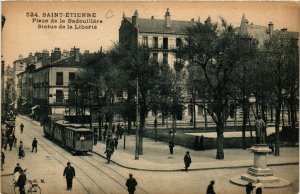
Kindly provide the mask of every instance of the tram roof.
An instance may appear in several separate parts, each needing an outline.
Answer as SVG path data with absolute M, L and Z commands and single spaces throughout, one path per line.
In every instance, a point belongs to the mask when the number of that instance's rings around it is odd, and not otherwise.
M 82 132 L 92 132 L 92 130 L 87 128 L 83 128 L 83 127 L 80 128 L 70 127 L 71 126 L 65 128 L 73 131 Z
M 66 126 L 72 125 L 71 124 L 71 123 L 65 120 L 59 120 L 54 123 L 61 125 Z

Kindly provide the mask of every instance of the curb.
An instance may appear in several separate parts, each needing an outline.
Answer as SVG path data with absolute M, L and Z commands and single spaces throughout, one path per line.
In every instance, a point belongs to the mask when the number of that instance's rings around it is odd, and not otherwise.
M 150 169 L 138 168 L 126 166 L 115 161 L 111 160 L 111 162 L 121 167 L 133 170 L 143 171 L 156 172 L 172 172 L 185 171 L 185 169 L 168 169 L 170 170 L 164 169 Z M 228 169 L 245 168 L 253 166 L 251 165 L 242 165 L 238 166 L 230 166 L 214 167 L 198 168 L 192 169 L 188 169 L 188 171 L 198 171 L 207 170 L 224 169 Z M 268 166 L 276 166 L 293 165 L 299 165 L 299 162 L 285 162 L 287 163 L 273 164 L 268 164 Z M 91 152 L 106 159 L 106 157 L 105 156 L 94 151 Z
M 22 115 L 18 115 L 18 116 L 27 121 L 35 125 L 35 126 L 39 126 L 39 125 L 35 123 L 30 119 L 29 118 Z
M 1 174 L 1 178 L 3 176 L 13 176 L 15 174 L 11 173 L 9 174 Z

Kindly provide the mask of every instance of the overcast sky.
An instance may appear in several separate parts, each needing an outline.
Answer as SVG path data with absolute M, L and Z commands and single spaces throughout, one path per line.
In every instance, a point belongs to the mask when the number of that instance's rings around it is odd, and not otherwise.
M 6 64 L 10 64 L 17 59 L 20 54 L 27 57 L 30 52 L 34 53 L 46 49 L 51 52 L 54 47 L 70 50 L 71 47 L 79 47 L 81 52 L 88 50 L 91 52 L 97 51 L 101 46 L 105 49 L 110 48 L 114 42 L 118 41 L 119 33 L 119 29 L 123 13 L 128 17 L 132 16 L 136 8 L 141 18 L 149 18 L 153 16 L 157 19 L 163 19 L 167 8 L 169 8 L 172 20 L 189 20 L 192 18 L 198 19 L 199 16 L 202 22 L 210 15 L 213 21 L 217 21 L 219 16 L 223 17 L 230 23 L 236 27 L 240 25 L 242 14 L 244 13 L 249 22 L 254 24 L 266 26 L 271 20 L 274 24 L 274 29 L 280 29 L 285 27 L 292 31 L 300 31 L 300 4 L 295 2 L 286 3 L 280 2 L 187 2 L 107 2 L 2 2 L 2 13 L 6 18 L 6 22 L 2 34 L 2 54 Z M 63 13 L 65 17 L 65 13 L 96 13 L 95 19 L 102 20 L 102 23 L 97 25 L 97 29 L 88 30 L 52 29 L 37 29 L 37 23 L 31 21 L 34 18 L 25 16 L 29 12 L 37 13 L 40 19 L 52 19 L 43 17 L 42 13 Z M 69 19 L 64 17 L 62 19 Z

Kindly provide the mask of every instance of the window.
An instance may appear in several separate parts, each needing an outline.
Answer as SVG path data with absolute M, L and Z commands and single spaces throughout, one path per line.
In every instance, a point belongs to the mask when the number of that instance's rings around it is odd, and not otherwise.
M 182 48 L 182 39 L 180 38 L 176 38 L 176 48 Z
M 56 103 L 62 103 L 64 99 L 63 91 L 61 90 L 56 90 Z
M 143 41 L 142 44 L 144 47 L 148 47 L 148 37 L 143 37 Z
M 56 85 L 63 85 L 63 72 L 57 72 L 56 75 Z
M 168 49 L 168 38 L 163 38 L 163 49 Z
M 158 37 L 153 37 L 153 48 L 157 49 L 158 47 Z
M 158 62 L 158 53 L 153 53 L 153 60 L 154 62 Z
M 168 53 L 163 53 L 163 65 L 169 64 L 168 63 Z
M 76 74 L 73 72 L 69 72 L 69 84 L 73 82 L 74 82 L 75 78 L 76 78 Z

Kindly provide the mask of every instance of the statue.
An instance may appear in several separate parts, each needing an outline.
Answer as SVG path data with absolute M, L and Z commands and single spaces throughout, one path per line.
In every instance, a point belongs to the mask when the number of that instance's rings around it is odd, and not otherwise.
M 256 123 L 255 121 L 256 135 L 256 143 L 263 144 L 265 144 L 266 128 L 265 122 L 263 120 L 259 114 L 257 117 Z

